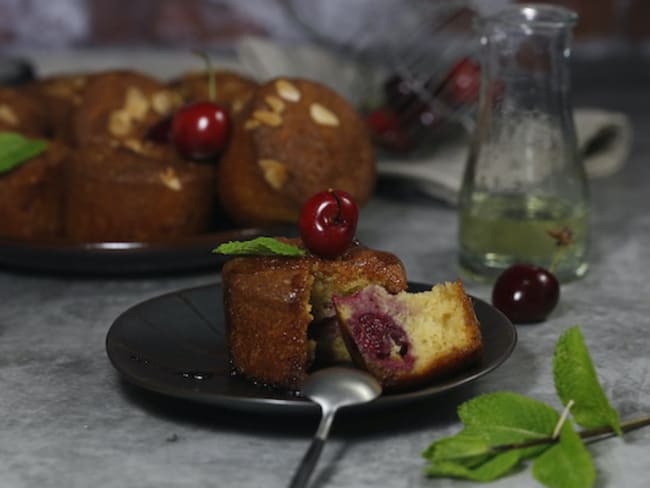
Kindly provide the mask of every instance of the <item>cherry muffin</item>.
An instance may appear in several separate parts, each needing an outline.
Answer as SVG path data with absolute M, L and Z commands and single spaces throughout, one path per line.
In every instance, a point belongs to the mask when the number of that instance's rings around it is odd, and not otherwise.
M 250 379 L 266 385 L 289 389 L 299 389 L 312 367 L 337 362 L 351 361 L 336 324 L 332 297 L 352 294 L 371 284 L 377 284 L 394 293 L 406 289 L 406 278 L 403 264 L 395 255 L 353 244 L 346 252 L 334 259 L 325 259 L 309 254 L 297 257 L 269 256 L 250 256 L 234 258 L 225 263 L 222 271 L 228 343 L 231 361 L 236 371 Z M 303 247 L 299 240 L 287 240 L 287 242 Z

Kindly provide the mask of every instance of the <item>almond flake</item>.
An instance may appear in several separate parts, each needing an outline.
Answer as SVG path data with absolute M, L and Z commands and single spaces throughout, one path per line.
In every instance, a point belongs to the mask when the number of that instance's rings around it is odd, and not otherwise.
M 137 139 L 129 138 L 129 139 L 124 140 L 123 145 L 129 149 L 137 153 L 142 153 L 144 148 L 143 149 L 143 144 L 141 141 Z
M 259 127 L 260 123 L 258 120 L 252 119 L 248 119 L 244 124 L 244 129 L 247 130 L 251 130 L 256 128 Z
M 165 115 L 172 111 L 175 106 L 175 102 L 170 91 L 166 90 L 161 90 L 154 93 L 151 97 L 151 104 L 155 112 L 160 115 Z
M 124 109 L 134 120 L 141 120 L 146 116 L 149 109 L 149 102 L 141 90 L 136 87 L 130 87 L 127 89 L 125 105 Z
M 301 97 L 301 93 L 293 84 L 286 80 L 280 79 L 275 82 L 275 86 L 278 93 L 280 97 L 287 101 L 295 102 L 299 101 Z
M 322 125 L 335 127 L 340 125 L 339 120 L 333 112 L 321 105 L 317 103 L 312 103 L 310 106 L 310 115 L 312 119 L 318 124 Z
M 253 118 L 264 124 L 274 127 L 276 127 L 282 124 L 282 117 L 274 112 L 262 110 L 258 110 L 253 113 Z
M 131 131 L 132 124 L 130 114 L 123 110 L 117 110 L 110 113 L 108 128 L 111 134 L 117 136 L 123 136 L 127 134 Z
M 272 111 L 279 114 L 283 112 L 285 108 L 285 104 L 281 99 L 277 97 L 272 95 L 265 96 L 265 100 L 270 107 L 271 107 Z
M 0 107 L 0 121 L 4 122 L 10 125 L 14 125 L 14 126 L 18 124 L 18 119 L 15 113 L 12 108 L 7 105 L 3 104 Z
M 265 180 L 269 183 L 270 186 L 277 190 L 281 189 L 284 185 L 288 177 L 288 172 L 286 166 L 282 163 L 273 159 L 259 159 L 258 164 L 263 171 Z
M 163 172 L 159 173 L 159 177 L 163 184 L 170 189 L 174 191 L 180 191 L 182 188 L 182 184 L 172 167 L 167 167 Z

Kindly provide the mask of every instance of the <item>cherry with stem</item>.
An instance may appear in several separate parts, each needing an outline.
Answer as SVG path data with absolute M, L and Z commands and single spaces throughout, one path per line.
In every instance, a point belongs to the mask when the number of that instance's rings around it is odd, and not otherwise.
M 174 114 L 171 124 L 171 140 L 181 156 L 189 159 L 200 160 L 213 159 L 223 151 L 228 141 L 230 130 L 230 119 L 226 109 L 215 101 L 216 97 L 216 82 L 214 70 L 207 55 L 203 53 L 197 53 L 204 59 L 208 76 L 208 100 L 194 103 L 181 108 Z

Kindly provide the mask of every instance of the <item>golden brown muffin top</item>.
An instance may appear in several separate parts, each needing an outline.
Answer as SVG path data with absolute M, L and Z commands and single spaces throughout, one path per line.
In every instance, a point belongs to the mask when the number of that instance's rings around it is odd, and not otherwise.
M 364 122 L 353 106 L 345 99 L 329 88 L 315 81 L 291 78 L 279 78 L 261 85 L 246 108 L 244 128 L 250 132 L 255 151 L 255 165 L 260 178 L 267 182 L 269 191 L 280 193 L 300 206 L 312 195 L 329 187 L 349 191 L 360 206 L 369 199 L 374 187 L 376 172 L 373 150 Z
M 169 89 L 160 81 L 147 75 L 133 71 L 123 70 L 95 74 L 86 84 L 81 102 L 76 109 L 73 119 L 77 142 L 82 145 L 97 139 L 114 140 L 143 139 L 152 126 L 171 113 L 182 104 L 181 96 Z

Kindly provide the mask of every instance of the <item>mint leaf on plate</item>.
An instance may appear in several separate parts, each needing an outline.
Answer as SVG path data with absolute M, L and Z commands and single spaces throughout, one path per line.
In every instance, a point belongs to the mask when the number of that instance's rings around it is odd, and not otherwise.
M 596 472 L 591 455 L 585 446 L 583 441 L 573 428 L 569 422 L 565 422 L 562 428 L 559 442 L 544 452 L 534 461 L 532 471 L 534 477 L 541 483 L 550 488 L 590 488 L 595 484 Z
M 254 239 L 246 241 L 233 241 L 221 244 L 211 251 L 214 253 L 229 255 L 268 255 L 295 256 L 301 256 L 305 254 L 305 251 L 296 246 L 282 242 L 274 238 L 268 237 L 258 237 Z
M 41 154 L 47 147 L 47 142 L 40 140 L 29 139 L 17 133 L 11 132 L 0 132 L 0 174 L 7 172 L 21 164 Z
M 586 428 L 596 428 L 608 425 L 618 434 L 622 435 L 619 416 L 616 410 L 611 406 L 603 389 L 598 380 L 596 371 L 579 327 L 575 326 L 566 330 L 558 340 L 553 359 L 553 371 L 556 390 L 564 406 L 572 399 L 575 403 L 571 410 L 572 416 L 579 425 Z

